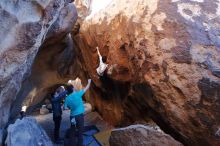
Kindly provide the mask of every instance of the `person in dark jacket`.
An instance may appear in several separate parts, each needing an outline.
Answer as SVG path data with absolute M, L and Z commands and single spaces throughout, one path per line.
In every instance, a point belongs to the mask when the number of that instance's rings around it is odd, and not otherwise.
M 61 105 L 62 107 L 62 101 L 66 96 L 67 92 L 63 86 L 61 86 L 61 88 L 60 86 L 52 96 L 51 102 L 52 104 L 53 117 L 54 125 L 54 137 L 55 143 L 59 143 L 58 144 L 62 143 L 62 139 L 61 141 L 59 134 L 61 121 L 62 119 L 62 110 Z

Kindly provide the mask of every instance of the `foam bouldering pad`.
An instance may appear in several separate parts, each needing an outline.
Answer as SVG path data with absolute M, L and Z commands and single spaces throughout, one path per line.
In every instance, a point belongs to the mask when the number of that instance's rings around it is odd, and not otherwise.
M 95 126 L 87 126 L 86 125 L 85 130 L 83 134 L 83 139 L 84 137 L 83 142 L 83 144 L 86 146 L 101 146 L 101 144 L 96 140 L 97 139 L 93 136 L 99 132 L 98 128 Z
M 97 139 L 93 136 L 99 132 L 98 128 L 95 126 L 86 126 L 84 127 L 83 138 L 83 145 L 86 146 L 101 146 L 101 144 L 96 140 Z M 74 130 L 74 129 L 69 128 L 71 129 L 69 129 L 67 130 L 64 142 L 64 146 L 77 145 L 77 139 L 78 141 L 77 134 Z
M 94 135 L 97 141 L 103 146 L 110 146 L 109 141 L 111 134 L 112 130 L 110 128 L 109 130 L 103 131 L 98 133 Z

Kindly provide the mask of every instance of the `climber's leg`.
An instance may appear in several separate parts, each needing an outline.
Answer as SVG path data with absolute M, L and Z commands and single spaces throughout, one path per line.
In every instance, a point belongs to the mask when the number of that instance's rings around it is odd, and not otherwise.
M 81 115 L 77 115 L 75 118 L 76 120 L 76 124 L 78 135 L 78 145 L 76 146 L 83 146 L 83 138 L 84 124 L 84 115 L 83 114 L 79 114 Z
M 61 116 L 57 116 L 59 117 L 55 117 L 53 118 L 54 122 L 54 137 L 55 141 L 59 140 L 60 137 L 59 136 L 60 127 L 61 121 Z

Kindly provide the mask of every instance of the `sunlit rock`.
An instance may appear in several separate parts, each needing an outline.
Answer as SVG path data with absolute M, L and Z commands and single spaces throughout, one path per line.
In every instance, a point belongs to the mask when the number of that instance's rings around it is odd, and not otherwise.
M 168 135 L 160 131 L 158 131 L 148 126 L 140 125 L 131 125 L 131 126 L 123 128 L 116 129 L 111 132 L 110 143 L 111 146 L 153 146 L 183 146 L 182 144 L 178 142 Z
M 186 145 L 195 145 L 199 146 L 204 145 L 220 145 L 219 140 L 215 135 L 220 126 L 220 113 L 218 110 L 220 107 L 219 97 L 220 81 L 219 75 L 220 69 L 220 39 L 219 35 L 220 29 L 220 21 L 219 17 L 220 1 L 194 0 L 185 1 L 181 0 L 139 0 L 135 1 L 131 0 L 122 1 L 114 0 L 110 1 L 106 0 L 106 5 L 102 5 L 98 1 L 91 2 L 89 9 L 90 13 L 84 19 L 81 23 L 81 28 L 80 35 L 75 38 L 79 45 L 82 53 L 82 57 L 85 63 L 84 68 L 92 79 L 95 85 L 91 101 L 96 108 L 100 111 L 105 119 L 116 125 L 129 124 L 139 119 L 146 120 L 150 117 L 165 131 Z M 96 50 L 97 45 L 101 55 L 107 58 L 108 72 L 101 79 L 95 70 L 99 65 L 99 59 Z M 92 7 L 93 3 L 98 7 L 91 16 L 93 9 Z

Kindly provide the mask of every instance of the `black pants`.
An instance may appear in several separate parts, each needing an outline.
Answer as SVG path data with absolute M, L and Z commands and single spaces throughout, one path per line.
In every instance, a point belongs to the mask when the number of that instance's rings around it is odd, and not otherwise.
M 59 139 L 59 132 L 60 130 L 61 118 L 62 120 L 61 116 L 57 116 L 59 117 L 53 117 L 54 125 L 54 137 L 55 141 Z
M 72 117 L 74 116 L 71 116 L 70 119 L 71 122 L 74 117 L 75 119 L 75 123 L 76 121 L 75 125 L 71 123 L 71 128 L 74 128 L 75 126 L 76 131 L 75 129 L 78 139 L 78 141 L 77 146 L 83 146 L 83 138 L 84 124 L 84 115 L 82 114 Z
M 24 119 L 22 118 L 25 117 L 25 113 L 26 112 L 22 111 L 20 113 L 20 119 Z

